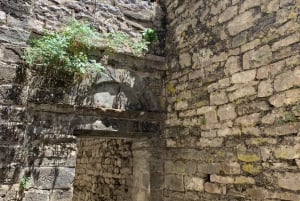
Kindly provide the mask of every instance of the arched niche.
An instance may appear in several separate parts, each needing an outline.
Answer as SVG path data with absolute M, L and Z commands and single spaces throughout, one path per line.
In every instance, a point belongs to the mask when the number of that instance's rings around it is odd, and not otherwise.
M 138 111 L 160 111 L 161 109 L 159 97 L 155 96 L 152 91 L 151 84 L 145 82 L 151 81 L 151 73 L 142 73 L 131 70 L 119 68 L 107 68 L 107 74 L 94 79 L 94 83 L 88 88 L 86 93 L 79 103 L 79 105 L 88 106 L 98 107 L 110 109 L 116 109 Z

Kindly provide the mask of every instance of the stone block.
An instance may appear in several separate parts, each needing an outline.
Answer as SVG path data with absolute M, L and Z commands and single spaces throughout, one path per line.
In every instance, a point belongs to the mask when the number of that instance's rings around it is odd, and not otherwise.
M 70 190 L 66 190 L 68 191 L 62 190 L 54 190 L 51 195 L 50 201 L 72 201 L 73 194 L 73 190 L 72 189 Z
M 179 64 L 183 67 L 189 67 L 191 64 L 191 55 L 188 53 L 182 53 L 184 54 L 180 54 L 179 57 Z
M 16 67 L 14 66 L 7 65 L 4 63 L 0 62 L 0 72 L 1 70 L 0 79 L 0 84 L 5 84 L 12 83 L 16 77 Z
M 250 177 L 240 176 L 238 178 L 237 176 L 234 180 L 234 183 L 237 184 L 255 184 L 255 182 L 254 178 Z
M 21 200 L 26 201 L 49 201 L 49 199 L 50 191 L 40 190 L 33 189 L 29 191 L 26 191 L 23 199 Z
M 274 106 L 276 107 L 280 107 L 289 105 L 297 103 L 300 98 L 300 89 L 290 89 L 292 90 L 285 91 L 274 95 L 269 98 L 269 102 Z
M 237 125 L 248 126 L 252 126 L 258 124 L 260 121 L 260 113 L 253 113 L 255 114 L 247 115 L 243 116 L 236 119 L 235 122 Z
M 270 63 L 272 59 L 272 55 L 271 48 L 267 45 L 264 46 L 258 49 L 251 50 L 243 55 L 243 68 L 246 69 L 256 68 L 261 66 L 266 65 Z
M 242 4 L 240 9 L 240 13 L 241 13 L 251 8 L 260 6 L 261 2 L 261 0 L 245 0 Z
M 72 188 L 73 180 L 75 176 L 75 168 L 54 167 L 51 168 L 49 167 L 45 168 L 36 168 L 33 172 L 33 187 L 35 187 L 41 189 L 68 189 Z
M 230 120 L 236 118 L 237 114 L 236 114 L 234 105 L 232 104 L 227 104 L 229 105 L 220 106 L 217 113 L 220 120 L 221 121 L 226 120 Z
M 297 32 L 287 37 L 280 40 L 281 41 L 275 42 L 272 46 L 272 51 L 275 51 L 283 47 L 288 46 L 297 42 L 299 42 L 300 38 L 300 34 Z
M 258 174 L 262 172 L 262 167 L 258 165 L 248 164 L 244 164 L 242 167 L 242 169 L 243 171 L 248 173 L 254 175 Z
M 178 110 L 183 110 L 188 108 L 188 102 L 186 101 L 179 101 L 175 103 L 175 109 Z
M 256 79 L 263 79 L 272 78 L 281 72 L 284 68 L 286 64 L 287 63 L 283 60 L 284 61 L 279 61 L 275 63 L 273 63 L 269 65 L 258 68 L 257 73 Z
M 228 7 L 224 12 L 220 14 L 218 21 L 220 23 L 221 23 L 225 22 L 231 19 L 236 15 L 237 15 L 238 11 L 238 7 L 236 6 L 230 6 L 232 7 Z
M 225 65 L 225 70 L 224 70 L 226 75 L 231 75 L 235 73 L 240 71 L 242 67 L 241 64 L 240 57 L 238 56 L 232 56 L 228 58 Z
M 214 92 L 210 94 L 210 104 L 213 105 L 220 105 L 224 104 L 228 102 L 228 98 L 225 92 L 226 91 L 217 91 L 219 92 Z
M 184 191 L 184 189 L 183 176 L 181 175 L 166 175 L 165 178 L 165 187 L 170 190 L 180 191 Z
M 271 127 L 270 128 L 266 128 L 264 131 L 265 134 L 271 136 L 276 136 L 287 135 L 295 133 L 297 133 L 299 128 L 300 124 L 296 122 L 292 123 L 288 123 L 283 125 Z
M 255 69 L 253 70 L 245 71 L 233 74 L 232 77 L 231 82 L 235 84 L 240 83 L 246 83 L 250 81 L 253 81 L 255 79 L 256 75 L 256 71 Z
M 300 189 L 300 173 L 285 173 L 283 174 L 279 174 L 278 177 L 278 185 L 282 188 L 293 191 L 299 191 Z
M 298 144 L 294 146 L 290 146 L 282 145 L 278 148 L 275 149 L 274 154 L 276 158 L 281 159 L 290 159 L 288 160 L 295 159 L 299 159 L 300 157 L 300 145 Z
M 275 78 L 274 85 L 274 90 L 277 91 L 282 91 L 286 90 L 295 86 L 299 86 L 300 84 L 300 67 L 298 67 L 293 71 L 289 71 L 285 73 L 279 75 Z
M 237 156 L 240 161 L 247 162 L 256 162 L 261 160 L 261 158 L 258 154 L 254 153 L 247 153 L 243 152 L 239 152 L 238 151 Z
M 246 142 L 247 145 L 257 145 L 257 146 L 265 144 L 277 144 L 277 139 L 273 138 L 249 138 L 251 139 L 247 139 Z
M 206 122 L 206 124 L 213 124 L 218 122 L 218 120 L 216 110 L 212 110 L 207 112 L 204 114 L 204 115 Z
M 212 175 L 210 175 L 210 181 L 213 182 L 224 184 L 233 184 L 234 182 L 234 178 L 232 177 L 221 176 L 214 174 Z
M 272 95 L 273 94 L 273 90 L 272 81 L 268 80 L 267 81 L 263 81 L 259 83 L 258 88 L 258 97 L 267 97 Z
M 196 143 L 197 146 L 205 148 L 203 147 L 221 147 L 223 143 L 224 139 L 222 138 L 206 139 L 208 138 L 201 138 L 199 142 Z
M 221 162 L 222 172 L 224 172 L 226 174 L 232 175 L 236 175 L 241 173 L 240 166 L 241 165 L 237 162 L 223 162 L 222 164 Z
M 249 126 L 245 126 L 247 127 L 242 127 L 242 134 L 247 135 L 260 136 L 262 132 L 260 128 L 259 127 Z
M 236 35 L 241 32 L 248 29 L 253 26 L 255 21 L 261 17 L 261 15 L 260 13 L 258 14 L 253 11 L 255 10 L 249 10 L 237 16 L 230 22 L 229 23 L 227 27 L 229 34 L 232 36 Z
M 206 174 L 216 174 L 220 173 L 221 169 L 221 164 L 219 163 L 206 163 L 204 164 L 202 163 L 198 165 L 197 168 L 198 172 Z
M 185 189 L 187 190 L 196 191 L 200 191 L 200 192 L 204 190 L 204 180 L 202 178 L 198 177 L 192 177 L 187 176 L 184 180 L 185 180 Z
M 218 137 L 234 136 L 240 136 L 241 134 L 241 130 L 238 128 L 221 128 L 219 129 L 218 129 L 217 133 Z
M 204 184 L 204 188 L 206 192 L 214 194 L 226 194 L 226 186 L 222 186 L 219 184 L 207 182 Z
M 252 86 L 246 85 L 248 86 L 244 86 L 240 88 L 239 88 L 232 93 L 229 94 L 229 99 L 230 101 L 234 101 L 240 98 L 242 98 L 248 96 L 255 95 L 256 93 L 256 89 Z
M 6 23 L 6 13 L 2 11 L 0 11 L 0 23 L 4 23 L 2 24 Z
M 255 100 L 255 101 L 245 103 L 245 102 L 242 103 L 237 106 L 237 111 L 238 115 L 242 116 L 243 115 L 249 114 L 258 113 L 271 110 L 270 109 L 270 106 L 268 102 L 266 101 Z

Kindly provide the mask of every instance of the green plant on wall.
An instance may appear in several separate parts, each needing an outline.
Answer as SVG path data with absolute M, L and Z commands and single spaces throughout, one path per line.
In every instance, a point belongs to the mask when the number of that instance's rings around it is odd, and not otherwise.
M 101 36 L 87 24 L 73 20 L 68 27 L 66 27 L 60 31 L 56 32 L 48 32 L 42 37 L 31 41 L 31 47 L 26 50 L 24 54 L 24 58 L 27 63 L 31 66 L 38 64 L 42 64 L 46 66 L 51 68 L 51 70 L 63 70 L 67 72 L 78 74 L 84 74 L 88 70 L 98 70 L 103 72 L 105 70 L 103 66 L 99 63 L 94 60 L 88 59 L 88 53 L 92 47 L 93 41 L 97 40 Z
M 77 75 L 82 75 L 89 71 L 97 71 L 105 73 L 105 67 L 100 63 L 93 60 L 89 59 L 88 55 L 95 43 L 102 43 L 112 51 L 129 51 L 139 56 L 148 50 L 149 42 L 143 39 L 138 41 L 133 39 L 128 35 L 124 33 L 113 33 L 103 34 L 99 33 L 94 29 L 89 26 L 89 24 L 73 20 L 70 24 L 59 31 L 55 32 L 46 32 L 44 36 L 40 38 L 31 41 L 31 47 L 25 50 L 24 54 L 24 58 L 27 64 L 31 67 L 35 66 L 38 64 L 45 66 L 47 70 L 50 70 L 55 72 L 63 70 L 65 72 Z
M 23 176 L 20 182 L 20 187 L 21 191 L 23 191 L 27 188 L 28 188 L 29 183 L 30 181 L 30 177 L 26 176 Z
M 157 33 L 154 29 L 148 28 L 142 33 L 142 36 L 143 40 L 147 41 L 150 44 L 158 41 L 158 38 Z
M 124 51 L 131 52 L 136 55 L 139 56 L 148 51 L 148 48 L 149 42 L 142 40 L 136 41 L 131 38 L 128 34 L 121 32 L 117 33 L 116 32 L 112 33 L 104 34 L 103 36 L 104 42 L 105 40 L 109 48 L 113 51 Z

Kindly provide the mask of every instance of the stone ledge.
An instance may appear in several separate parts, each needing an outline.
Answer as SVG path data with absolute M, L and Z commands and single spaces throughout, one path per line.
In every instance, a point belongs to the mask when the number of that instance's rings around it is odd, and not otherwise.
M 104 116 L 112 117 L 116 117 L 119 119 L 129 119 L 148 120 L 152 120 L 156 122 L 163 122 L 164 120 L 164 113 L 160 112 L 156 112 L 134 111 L 129 111 L 117 109 L 109 109 L 97 107 L 82 106 L 76 105 L 59 104 L 55 105 L 41 104 L 28 103 L 27 109 L 30 110 L 40 112 L 48 112 L 52 113 L 71 114 L 77 115 L 92 116 L 99 116 L 106 117 Z

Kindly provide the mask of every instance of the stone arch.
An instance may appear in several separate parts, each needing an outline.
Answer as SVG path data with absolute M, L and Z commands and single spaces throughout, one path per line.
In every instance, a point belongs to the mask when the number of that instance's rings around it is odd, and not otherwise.
M 146 74 L 139 73 L 132 70 L 116 68 L 107 68 L 107 75 L 95 79 L 94 83 L 89 87 L 85 96 L 81 98 L 81 101 L 77 104 L 81 105 L 98 107 L 110 109 L 116 109 L 138 111 L 161 111 L 160 102 L 159 98 L 154 95 L 148 83 L 146 83 L 148 78 Z

